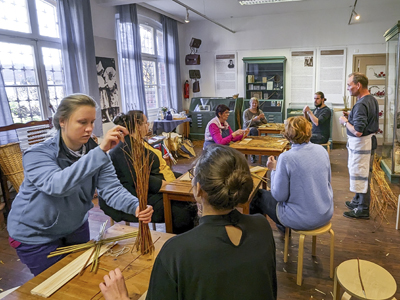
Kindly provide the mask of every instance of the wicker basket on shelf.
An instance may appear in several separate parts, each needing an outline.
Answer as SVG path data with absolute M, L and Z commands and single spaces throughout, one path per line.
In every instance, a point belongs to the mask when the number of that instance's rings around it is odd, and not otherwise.
M 24 179 L 23 167 L 22 160 L 22 154 L 19 143 L 9 143 L 0 147 L 0 166 L 2 171 L 7 178 L 11 183 L 16 191 L 18 192 L 19 188 L 22 183 Z

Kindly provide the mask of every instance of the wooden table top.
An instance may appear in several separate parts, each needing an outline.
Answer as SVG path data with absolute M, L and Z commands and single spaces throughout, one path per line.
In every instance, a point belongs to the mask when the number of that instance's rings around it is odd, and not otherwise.
M 240 151 L 244 150 L 257 151 L 265 151 L 278 152 L 282 153 L 286 147 L 288 143 L 286 139 L 281 137 L 259 136 L 249 136 L 242 141 L 237 141 L 229 146 Z M 251 140 L 246 143 L 245 141 L 250 139 Z
M 164 243 L 174 235 L 155 231 L 151 231 L 155 248 L 155 252 L 151 255 L 141 256 L 136 250 L 117 257 L 103 255 L 99 260 L 99 269 L 96 275 L 90 272 L 90 266 L 88 266 L 82 276 L 76 276 L 70 281 L 51 296 L 50 299 L 64 300 L 75 299 L 91 299 L 95 300 L 103 298 L 98 285 L 103 282 L 103 278 L 109 271 L 118 267 L 122 270 L 126 268 L 123 272 L 128 290 L 130 298 L 135 300 L 139 299 L 141 295 L 147 291 L 149 283 L 151 272 L 155 259 Z M 36 295 L 31 295 L 30 291 L 69 263 L 84 252 L 77 252 L 69 255 L 26 283 L 3 299 L 22 299 L 26 300 L 35 299 L 35 300 L 44 298 Z M 138 230 L 138 228 L 115 223 L 115 225 L 106 230 L 106 237 L 116 236 Z M 133 248 L 134 239 L 120 241 L 111 249 L 114 251 L 120 250 L 125 246 Z
M 282 123 L 267 123 L 269 124 L 264 124 L 258 127 L 257 128 L 259 132 L 259 136 L 262 133 L 279 133 L 284 130 L 284 124 Z
M 193 198 L 194 202 L 194 198 L 192 189 L 192 185 L 190 180 L 181 180 L 181 178 L 189 177 L 186 176 L 187 172 L 186 173 L 177 179 L 173 181 L 168 183 L 163 187 L 160 190 L 161 193 L 174 194 L 185 196 L 189 196 Z M 260 177 L 264 177 L 266 173 L 267 169 L 266 168 L 262 170 L 255 173 Z M 259 186 L 261 182 L 260 178 L 253 177 L 253 182 L 255 186 Z

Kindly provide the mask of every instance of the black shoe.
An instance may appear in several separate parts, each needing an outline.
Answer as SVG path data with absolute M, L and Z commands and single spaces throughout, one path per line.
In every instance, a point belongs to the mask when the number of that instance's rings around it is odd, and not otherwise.
M 343 213 L 343 216 L 348 218 L 361 219 L 369 219 L 369 210 L 361 210 L 356 208 L 354 209 Z
M 358 205 L 353 203 L 350 201 L 346 201 L 345 203 L 346 207 L 350 209 L 351 210 L 353 210 L 358 207 Z

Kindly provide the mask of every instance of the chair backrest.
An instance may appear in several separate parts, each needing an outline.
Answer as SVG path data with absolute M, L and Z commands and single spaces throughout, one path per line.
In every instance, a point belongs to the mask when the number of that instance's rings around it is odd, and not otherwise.
M 50 120 L 33 121 L 26 123 L 16 123 L 11 125 L 0 127 L 0 132 L 15 130 L 18 136 L 18 139 L 20 143 L 21 150 L 24 151 L 32 145 L 44 141 L 48 137 L 48 133 L 53 127 L 51 118 L 48 119 Z

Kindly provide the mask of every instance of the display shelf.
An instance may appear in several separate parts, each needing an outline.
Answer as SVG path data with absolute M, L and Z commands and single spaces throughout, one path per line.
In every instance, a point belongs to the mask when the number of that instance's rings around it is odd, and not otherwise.
M 391 182 L 399 182 L 400 176 L 400 109 L 399 105 L 400 97 L 400 83 L 399 85 L 400 71 L 399 59 L 400 55 L 399 51 L 400 41 L 400 20 L 396 25 L 385 32 L 384 36 L 386 41 L 386 86 L 384 123 L 383 138 L 382 157 L 381 164 L 383 169 Z
M 253 97 L 270 102 L 261 109 L 265 112 L 269 122 L 282 122 L 284 118 L 285 84 L 285 69 L 286 57 L 246 57 L 242 59 L 245 65 L 245 104 Z

